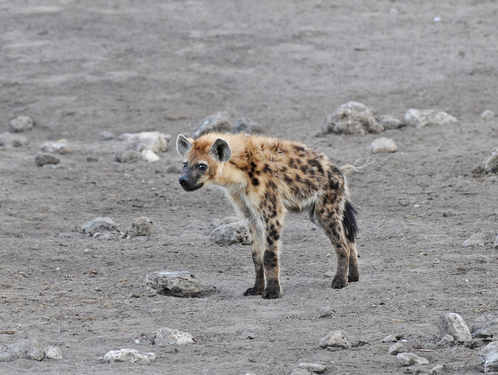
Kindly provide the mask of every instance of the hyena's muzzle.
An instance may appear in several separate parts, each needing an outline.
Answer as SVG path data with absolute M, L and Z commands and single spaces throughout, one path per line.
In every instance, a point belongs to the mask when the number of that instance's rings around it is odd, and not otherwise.
M 202 187 L 203 183 L 198 181 L 202 175 L 202 173 L 199 173 L 198 168 L 192 168 L 187 165 L 185 165 L 183 169 L 183 174 L 180 176 L 179 181 L 180 184 L 185 191 L 193 191 L 198 189 Z

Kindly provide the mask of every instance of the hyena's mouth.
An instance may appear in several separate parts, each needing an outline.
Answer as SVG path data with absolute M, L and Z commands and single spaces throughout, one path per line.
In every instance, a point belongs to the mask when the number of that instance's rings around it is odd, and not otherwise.
M 200 189 L 203 185 L 203 183 L 199 183 L 201 184 L 193 185 L 183 185 L 182 183 L 182 186 L 184 190 L 189 192 L 194 191 Z

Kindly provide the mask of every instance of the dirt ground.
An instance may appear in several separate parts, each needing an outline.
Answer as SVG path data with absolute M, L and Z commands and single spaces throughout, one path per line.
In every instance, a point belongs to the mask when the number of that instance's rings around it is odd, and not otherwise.
M 390 333 L 403 333 L 433 365 L 446 363 L 453 374 L 480 374 L 478 350 L 460 346 L 436 348 L 440 312 L 459 312 L 469 324 L 485 312 L 498 313 L 498 251 L 491 246 L 463 248 L 462 242 L 478 231 L 498 231 L 498 178 L 473 179 L 471 171 L 498 145 L 498 119 L 486 122 L 478 117 L 485 108 L 498 112 L 498 33 L 498 7 L 494 1 L 277 1 L 45 0 L 0 0 L 0 132 L 6 131 L 9 118 L 26 113 L 37 121 L 28 146 L 0 151 L 0 330 L 14 330 L 15 335 L 0 334 L 0 344 L 15 342 L 28 335 L 62 347 L 64 360 L 0 362 L 0 374 L 289 374 L 299 361 L 320 361 L 328 364 L 327 374 L 398 374 L 404 372 L 381 339 Z M 181 163 L 173 147 L 155 163 L 119 164 L 112 160 L 116 144 L 99 140 L 101 130 L 118 133 L 156 129 L 174 135 L 195 130 L 203 117 L 222 109 L 265 125 L 270 135 L 303 141 L 341 164 L 372 164 L 349 179 L 353 202 L 359 208 L 361 281 L 341 290 L 330 289 L 331 270 L 335 270 L 335 256 L 325 235 L 304 216 L 289 216 L 282 242 L 283 299 L 273 300 L 241 296 L 254 279 L 249 246 L 219 247 L 208 240 L 213 221 L 233 214 L 222 192 L 211 188 L 188 194 L 179 187 L 177 174 L 167 173 L 168 166 Z M 368 146 L 377 135 L 315 137 L 328 113 L 349 100 L 361 101 L 381 113 L 401 117 L 408 108 L 439 108 L 457 117 L 460 123 L 443 127 L 411 128 L 386 131 L 383 135 L 394 139 L 400 150 L 393 154 L 370 154 Z M 159 270 L 187 270 L 218 289 L 217 294 L 199 300 L 150 295 L 143 284 L 146 273 Z M 125 230 L 135 217 L 149 216 L 157 226 L 151 239 L 97 240 L 78 233 L 75 229 L 96 216 L 110 216 Z M 198 342 L 172 350 L 133 342 L 142 333 L 150 334 L 162 326 L 190 331 Z M 34 157 L 43 141 L 65 137 L 75 148 L 56 168 L 35 166 Z M 100 363 L 98 359 L 110 350 L 129 347 L 157 353 L 158 359 L 150 365 Z M 335 352 L 319 349 L 319 339 L 334 329 L 343 329 L 353 342 L 361 339 L 366 345 Z M 97 157 L 99 162 L 87 162 L 88 155 Z

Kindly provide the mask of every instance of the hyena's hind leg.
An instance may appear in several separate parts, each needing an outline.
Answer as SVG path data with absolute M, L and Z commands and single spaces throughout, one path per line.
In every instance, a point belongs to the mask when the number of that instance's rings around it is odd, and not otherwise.
M 345 287 L 348 283 L 348 279 L 359 277 L 358 273 L 356 247 L 352 247 L 348 239 L 345 226 L 343 222 L 344 216 L 344 203 L 340 204 L 343 197 L 338 197 L 337 191 L 325 193 L 319 198 L 315 205 L 315 216 L 318 221 L 325 231 L 336 251 L 337 259 L 337 269 L 336 274 L 332 282 L 332 287 L 337 289 Z
M 346 201 L 343 214 L 343 225 L 345 232 L 347 241 L 350 249 L 349 260 L 349 267 L 348 282 L 354 282 L 359 281 L 358 256 L 358 253 L 355 242 L 358 231 L 358 228 L 355 215 L 356 211 L 355 209 L 349 201 Z

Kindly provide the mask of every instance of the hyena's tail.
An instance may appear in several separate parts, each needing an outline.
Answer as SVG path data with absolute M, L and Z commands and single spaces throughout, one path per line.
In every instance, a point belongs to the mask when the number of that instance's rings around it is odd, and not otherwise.
M 346 201 L 345 206 L 343 217 L 343 226 L 347 239 L 352 243 L 354 243 L 357 236 L 359 230 L 358 227 L 355 215 L 357 212 L 356 210 L 349 201 Z

